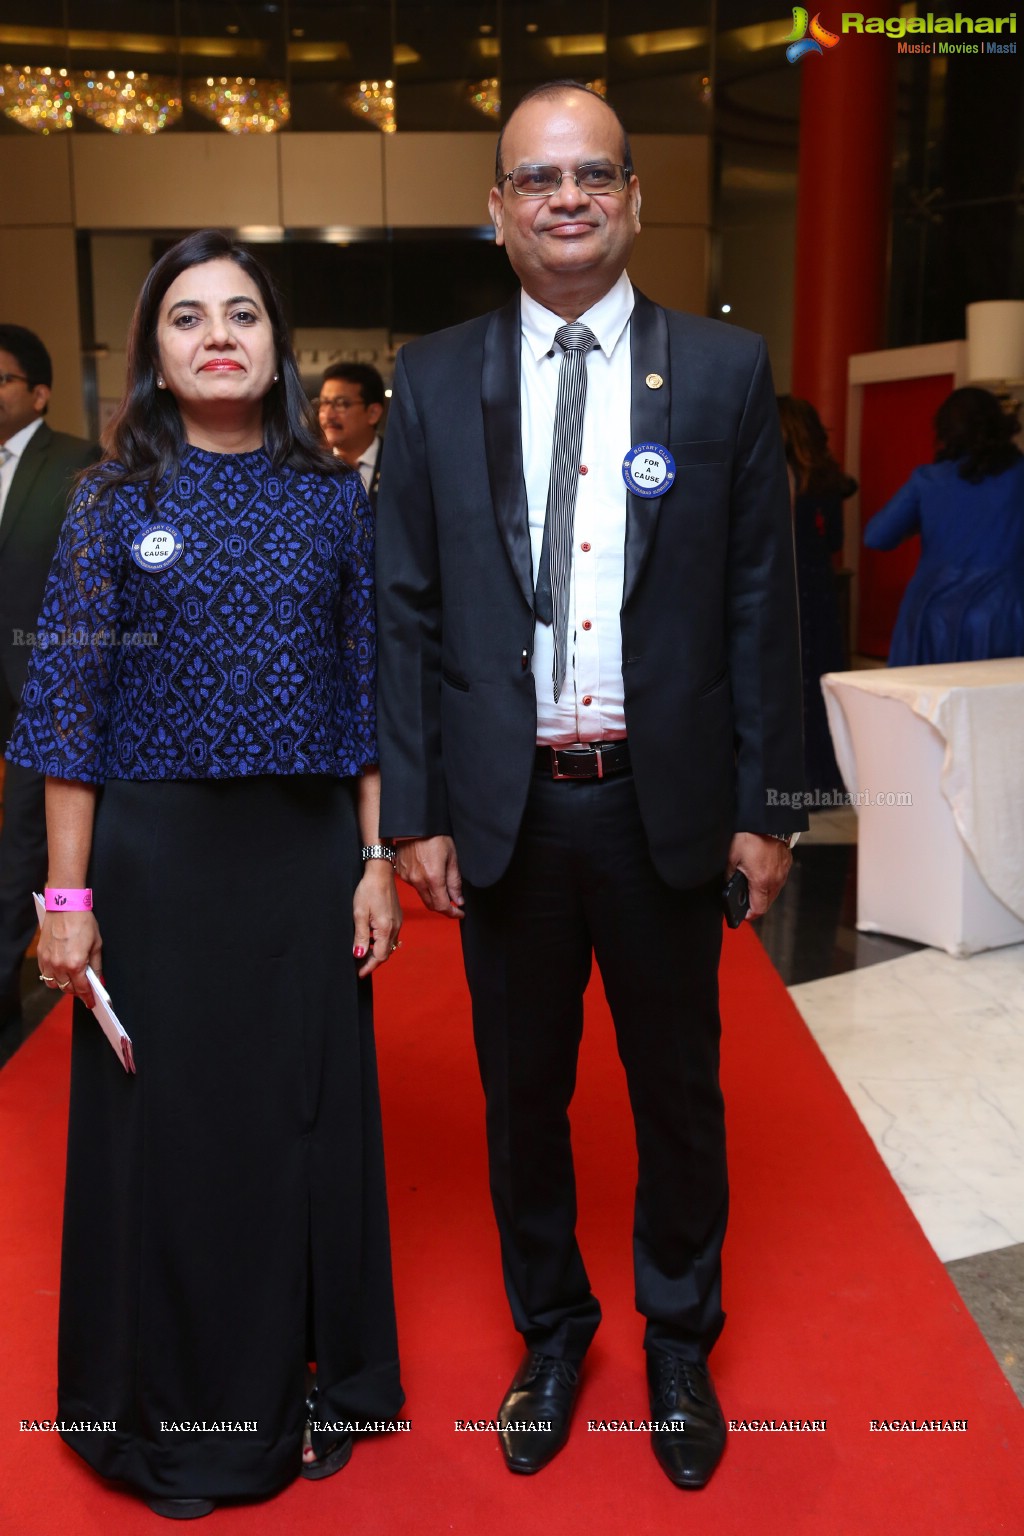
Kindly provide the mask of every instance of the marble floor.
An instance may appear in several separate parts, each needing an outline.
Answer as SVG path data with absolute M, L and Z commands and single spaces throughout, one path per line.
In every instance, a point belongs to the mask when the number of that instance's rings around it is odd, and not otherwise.
M 796 1004 L 930 1242 L 944 1264 L 1022 1401 L 1024 1397 L 1024 946 L 984 952 L 966 959 L 855 929 L 856 855 L 855 813 L 842 811 L 812 816 L 812 833 L 798 844 L 789 884 L 762 925 L 760 936 Z

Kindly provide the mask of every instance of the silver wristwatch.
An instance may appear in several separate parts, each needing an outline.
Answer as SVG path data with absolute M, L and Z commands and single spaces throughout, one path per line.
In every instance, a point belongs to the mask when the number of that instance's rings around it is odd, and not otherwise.
M 788 834 L 777 833 L 771 832 L 763 834 L 775 840 L 785 843 L 790 850 L 795 846 L 801 835 L 799 831 Z
M 378 842 L 368 845 L 363 845 L 361 850 L 363 862 L 373 859 L 385 859 L 394 867 L 396 856 L 394 847 L 391 843 L 383 842 Z

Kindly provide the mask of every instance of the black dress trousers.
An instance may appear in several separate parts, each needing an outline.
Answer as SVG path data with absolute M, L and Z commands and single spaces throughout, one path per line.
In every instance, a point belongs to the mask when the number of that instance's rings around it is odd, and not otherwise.
M 723 1104 L 719 1084 L 718 966 L 721 944 L 720 880 L 685 892 L 666 886 L 651 862 L 631 774 L 586 781 L 555 781 L 537 772 L 511 866 L 494 887 L 466 887 L 462 941 L 472 999 L 475 1041 L 486 1099 L 491 1191 L 501 1240 L 505 1281 L 514 1321 L 529 1347 L 570 1360 L 581 1359 L 601 1319 L 575 1235 L 577 1207 L 568 1113 L 575 1086 L 585 990 L 595 956 L 610 1004 L 634 1117 L 638 1154 L 634 1255 L 637 1308 L 647 1319 L 645 1341 L 697 1359 L 710 1349 L 722 1328 L 720 1259 L 728 1202 Z

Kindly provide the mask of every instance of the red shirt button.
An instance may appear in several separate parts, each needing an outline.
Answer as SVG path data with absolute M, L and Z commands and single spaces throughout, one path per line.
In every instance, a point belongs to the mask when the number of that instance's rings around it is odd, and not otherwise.
M 585 632 L 591 630 L 592 626 L 592 622 L 590 620 L 586 620 L 582 622 L 582 628 Z
M 584 552 L 590 552 L 591 548 L 591 544 L 588 542 L 581 542 L 580 548 Z
M 585 476 L 588 472 L 588 468 L 585 464 L 581 464 L 579 468 L 579 474 Z
M 590 706 L 593 701 L 591 695 L 585 695 L 582 700 L 582 704 L 585 706 Z

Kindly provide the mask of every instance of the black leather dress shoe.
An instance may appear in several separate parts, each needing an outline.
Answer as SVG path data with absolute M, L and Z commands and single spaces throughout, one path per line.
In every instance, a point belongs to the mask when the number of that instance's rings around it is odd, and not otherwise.
M 673 1483 L 682 1488 L 700 1489 L 708 1482 L 723 1453 L 726 1439 L 726 1426 L 707 1365 L 682 1359 L 663 1349 L 649 1349 L 646 1354 L 651 1418 L 656 1424 L 651 1436 L 654 1453 L 662 1469 Z
M 526 1474 L 536 1473 L 549 1463 L 566 1442 L 580 1384 L 580 1370 L 572 1362 L 530 1351 L 524 1358 L 499 1409 L 501 1450 L 510 1471 Z

